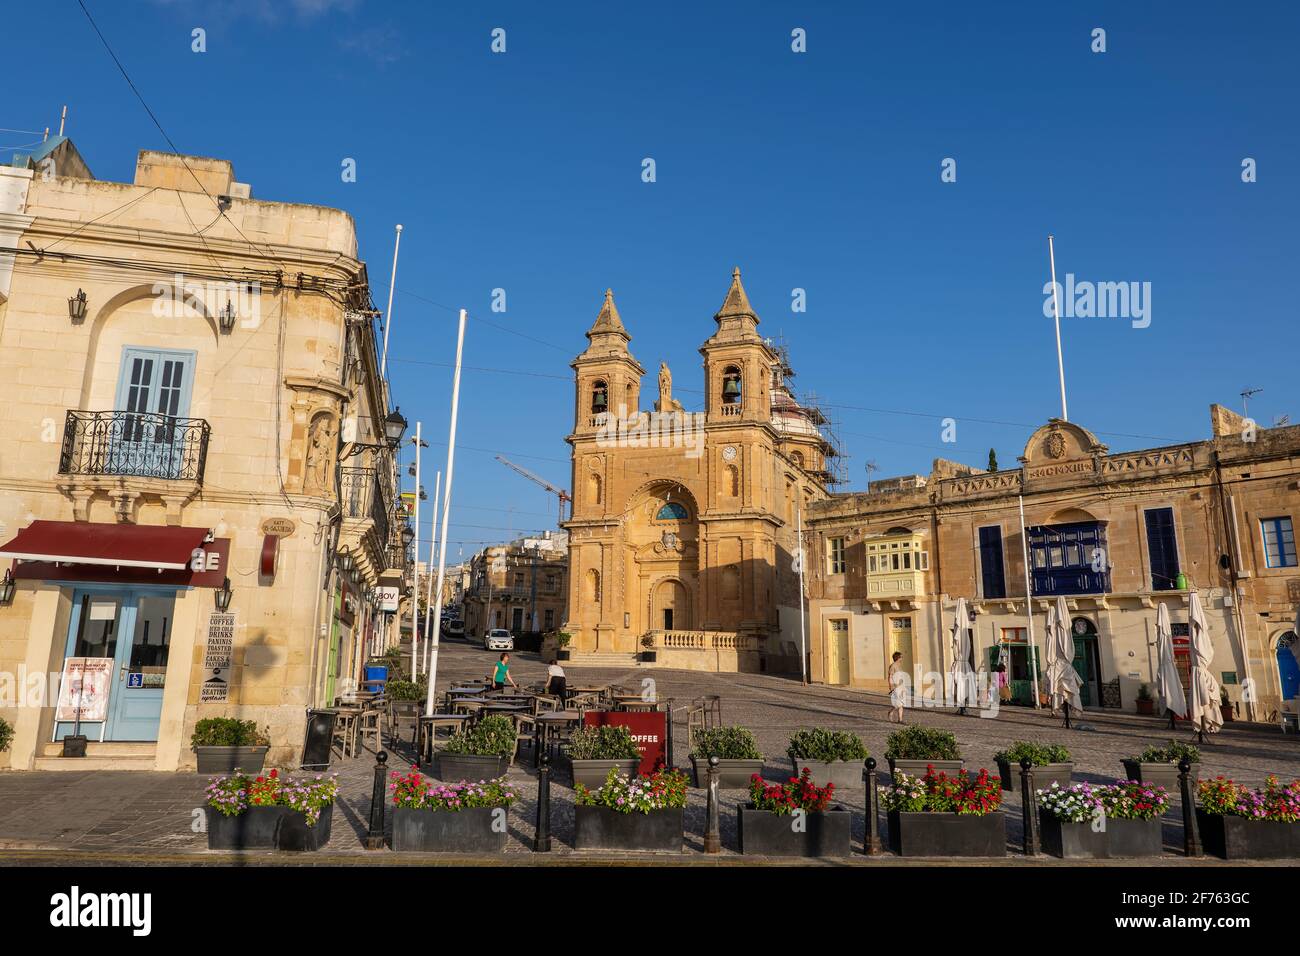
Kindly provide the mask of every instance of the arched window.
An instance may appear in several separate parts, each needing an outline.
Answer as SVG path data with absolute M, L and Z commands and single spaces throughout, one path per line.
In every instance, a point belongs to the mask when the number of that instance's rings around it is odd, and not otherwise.
M 590 503 L 597 505 L 602 504 L 602 480 L 599 474 L 592 473 L 589 477 L 589 495 Z
M 597 602 L 601 601 L 601 583 L 600 572 L 595 569 L 589 569 L 586 574 L 586 597 L 588 601 Z
M 731 364 L 723 369 L 722 384 L 722 403 L 727 404 L 736 404 L 742 401 L 742 378 L 740 368 Z
M 608 388 L 607 383 L 603 380 L 597 380 L 593 383 L 592 390 L 591 412 L 597 414 L 607 412 L 608 406 Z
M 656 520 L 686 520 L 690 517 L 687 509 L 679 503 L 675 502 L 666 502 L 659 510 L 656 515 Z

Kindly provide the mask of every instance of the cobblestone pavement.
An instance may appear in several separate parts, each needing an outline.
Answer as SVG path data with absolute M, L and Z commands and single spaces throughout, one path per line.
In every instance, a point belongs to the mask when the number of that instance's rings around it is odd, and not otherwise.
M 80 864 L 163 863 L 484 863 L 527 864 L 599 862 L 684 863 L 715 865 L 741 862 L 736 850 L 736 807 L 746 796 L 742 790 L 721 792 L 722 855 L 704 857 L 705 791 L 692 789 L 686 816 L 686 851 L 682 855 L 629 857 L 572 851 L 574 816 L 570 776 L 561 761 L 552 776 L 552 854 L 532 854 L 537 790 L 531 755 L 526 751 L 508 775 L 518 794 L 504 859 L 470 860 L 363 850 L 376 761 L 365 749 L 357 758 L 335 762 L 341 791 L 328 850 L 315 854 L 224 854 L 207 851 L 201 811 L 205 778 L 196 775 L 125 772 L 0 772 L 0 863 L 76 862 Z M 722 694 L 722 722 L 750 727 L 767 757 L 763 775 L 779 781 L 792 771 L 784 752 L 789 733 L 804 727 L 824 726 L 858 732 L 884 769 L 885 740 L 891 729 L 883 696 L 824 686 L 801 687 L 797 681 L 765 675 L 724 675 L 640 668 L 619 671 L 571 668 L 571 683 L 615 682 L 639 687 L 644 678 L 654 679 L 659 699 L 672 698 L 677 763 L 687 766 L 686 711 L 695 696 Z M 1107 781 L 1123 775 L 1120 760 L 1171 737 L 1163 721 L 1131 715 L 1087 713 L 1071 731 L 1064 730 L 1059 719 L 1026 709 L 1005 707 L 992 719 L 935 710 L 909 710 L 907 721 L 951 730 L 958 738 L 968 768 L 993 767 L 993 753 L 1017 739 L 1064 743 L 1073 754 L 1076 780 Z M 1222 774 L 1257 785 L 1271 772 L 1288 778 L 1300 775 L 1300 737 L 1281 734 L 1276 728 L 1231 723 L 1203 747 L 1202 776 Z M 441 646 L 438 687 L 486 674 L 496 655 L 459 642 Z M 865 830 L 863 789 L 838 792 L 836 801 L 854 812 L 854 865 L 900 864 L 896 857 L 868 858 L 860 853 Z M 1004 794 L 1010 865 L 1060 864 L 1016 856 L 1022 840 L 1019 794 Z M 1181 864 L 1181 818 L 1176 804 L 1164 821 L 1165 865 Z M 542 679 L 545 667 L 536 655 L 520 652 L 512 657 L 512 673 L 520 684 Z M 403 771 L 414 755 L 405 741 L 392 754 L 388 767 Z

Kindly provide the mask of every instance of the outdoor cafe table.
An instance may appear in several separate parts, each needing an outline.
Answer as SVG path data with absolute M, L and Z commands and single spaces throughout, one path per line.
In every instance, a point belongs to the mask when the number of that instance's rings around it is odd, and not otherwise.
M 543 712 L 535 718 L 536 731 L 538 739 L 535 749 L 535 760 L 540 760 L 540 753 L 545 753 L 554 732 L 568 725 L 578 723 L 582 718 L 581 712 L 574 710 Z
M 447 693 L 451 695 L 480 695 L 486 693 L 487 687 L 475 685 L 476 686 L 458 686 L 450 688 Z
M 648 701 L 637 698 L 635 699 L 625 699 L 617 702 L 616 707 L 626 712 L 652 712 L 658 709 L 657 701 Z
M 436 713 L 419 717 L 419 751 L 423 756 L 426 763 L 432 761 L 433 756 L 436 732 L 439 727 L 449 728 L 454 732 L 461 730 L 470 719 L 469 715 Z

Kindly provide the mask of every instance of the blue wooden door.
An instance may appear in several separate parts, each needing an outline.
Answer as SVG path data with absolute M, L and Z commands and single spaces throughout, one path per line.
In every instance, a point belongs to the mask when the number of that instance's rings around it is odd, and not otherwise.
M 65 655 L 69 657 L 111 658 L 115 663 L 108 691 L 107 719 L 103 739 L 107 741 L 157 741 L 175 605 L 174 592 L 89 588 L 75 592 Z M 55 739 L 74 732 L 74 722 L 61 722 L 56 726 Z M 93 739 L 99 738 L 99 724 L 83 724 L 80 732 Z
M 1296 699 L 1300 694 L 1300 664 L 1297 660 L 1297 643 L 1295 634 L 1291 631 L 1279 640 L 1276 651 L 1276 655 L 1281 687 L 1281 695 L 1284 700 Z
M 121 413 L 121 421 L 116 423 L 110 455 L 115 467 L 113 473 L 161 477 L 173 476 L 179 472 L 184 449 L 184 431 L 176 420 L 188 416 L 195 357 L 195 353 L 141 348 L 128 346 L 124 348 L 115 407 Z

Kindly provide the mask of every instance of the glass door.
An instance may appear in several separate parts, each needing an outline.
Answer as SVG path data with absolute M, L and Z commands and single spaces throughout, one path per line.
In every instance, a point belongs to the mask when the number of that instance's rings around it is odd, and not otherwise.
M 178 474 L 184 452 L 185 429 L 176 420 L 188 415 L 194 356 L 193 352 L 175 352 L 127 347 L 124 352 L 120 371 L 116 409 L 121 413 L 110 452 L 115 468 L 114 473 L 162 477 Z

